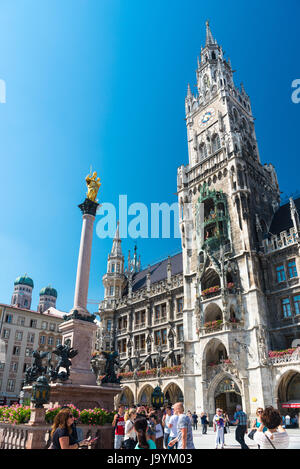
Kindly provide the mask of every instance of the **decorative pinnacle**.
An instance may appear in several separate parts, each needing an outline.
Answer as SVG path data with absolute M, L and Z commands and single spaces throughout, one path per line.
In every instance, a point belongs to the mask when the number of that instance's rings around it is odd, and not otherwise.
M 190 85 L 188 82 L 187 96 L 189 98 L 193 97 L 192 96 Z
M 210 28 L 209 20 L 207 20 L 206 23 L 206 46 L 209 45 L 211 45 L 215 43 L 215 42 L 212 35 Z

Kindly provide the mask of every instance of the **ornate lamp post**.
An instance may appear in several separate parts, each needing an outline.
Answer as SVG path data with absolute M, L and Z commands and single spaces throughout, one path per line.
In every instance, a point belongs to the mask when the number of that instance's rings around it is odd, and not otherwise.
M 165 399 L 164 394 L 159 386 L 157 386 L 154 390 L 151 396 L 151 402 L 152 406 L 156 409 L 160 409 L 164 404 Z
M 35 408 L 43 408 L 43 405 L 48 403 L 49 401 L 50 391 L 50 387 L 47 380 L 45 376 L 40 376 L 34 384 L 33 383 L 32 389 L 32 393 L 31 402 L 34 404 Z

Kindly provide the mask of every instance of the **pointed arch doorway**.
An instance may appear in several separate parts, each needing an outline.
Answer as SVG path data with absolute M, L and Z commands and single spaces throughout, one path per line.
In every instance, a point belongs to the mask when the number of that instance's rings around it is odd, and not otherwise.
M 230 419 L 233 419 L 236 407 L 238 404 L 242 405 L 242 401 L 241 394 L 240 390 L 236 383 L 229 377 L 224 377 L 220 382 L 216 388 L 214 396 L 215 400 L 215 409 L 220 408 L 227 413 Z

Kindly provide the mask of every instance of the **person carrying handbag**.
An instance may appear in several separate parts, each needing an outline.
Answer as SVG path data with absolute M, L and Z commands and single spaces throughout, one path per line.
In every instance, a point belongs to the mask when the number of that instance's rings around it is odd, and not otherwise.
M 250 433 L 248 435 L 248 439 L 249 437 L 252 441 L 254 438 L 254 436 L 256 432 L 260 427 L 262 423 L 261 418 L 261 416 L 263 412 L 263 408 L 258 408 L 256 411 L 256 417 L 254 421 L 253 422 Z M 263 427 L 263 432 L 266 432 L 268 428 L 264 427 Z M 258 444 L 258 449 L 260 449 L 260 447 Z
M 281 426 L 282 420 L 279 411 L 270 406 L 263 411 L 261 415 L 261 419 L 262 423 L 254 435 L 254 440 L 260 447 L 260 449 L 287 449 L 289 445 L 289 437 L 285 429 Z M 264 433 L 264 427 L 268 430 Z
M 135 408 L 131 408 L 128 413 L 128 419 L 126 420 L 125 427 L 125 431 L 123 447 L 125 449 L 130 450 L 135 448 L 137 442 L 136 433 L 134 427 L 134 422 L 136 418 L 137 413 Z

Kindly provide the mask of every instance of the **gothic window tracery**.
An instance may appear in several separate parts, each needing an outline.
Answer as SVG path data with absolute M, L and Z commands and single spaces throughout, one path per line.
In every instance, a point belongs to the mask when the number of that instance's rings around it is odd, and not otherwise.
M 220 138 L 218 134 L 214 134 L 214 136 L 212 138 L 212 153 L 214 153 L 218 151 L 221 147 L 221 145 Z
M 201 143 L 199 149 L 199 153 L 200 161 L 206 159 L 207 157 L 207 147 L 205 143 Z

